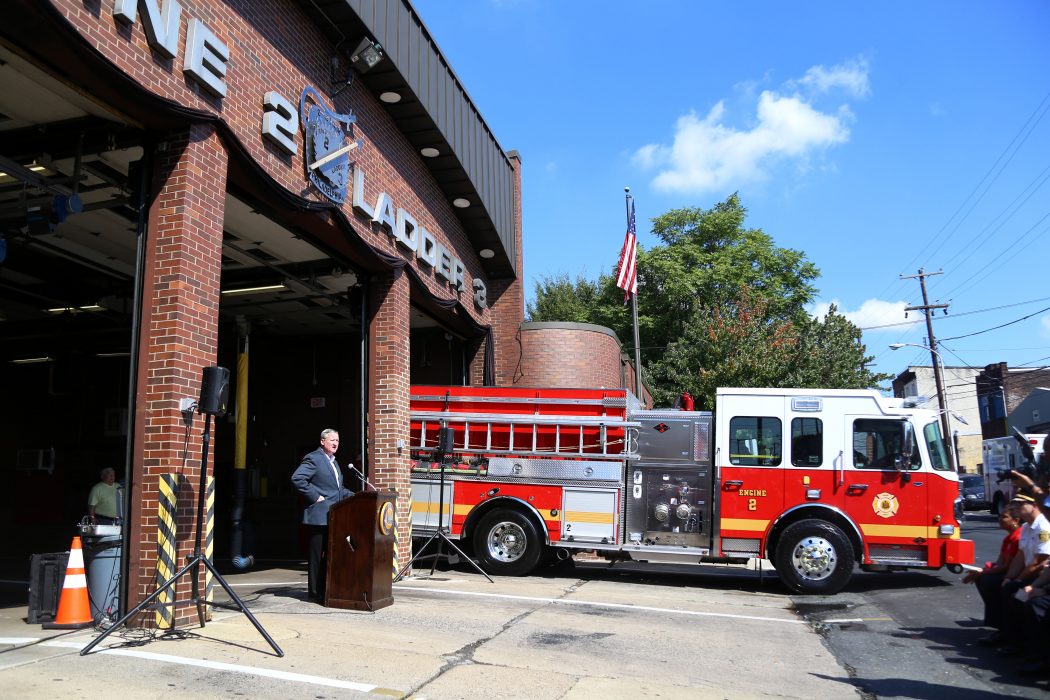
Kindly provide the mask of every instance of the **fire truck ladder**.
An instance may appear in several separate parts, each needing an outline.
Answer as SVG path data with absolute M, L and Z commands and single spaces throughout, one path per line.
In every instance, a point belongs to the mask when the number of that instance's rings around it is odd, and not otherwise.
M 638 431 L 641 423 L 612 416 L 586 416 L 570 415 L 475 413 L 448 411 L 416 411 L 411 414 L 412 422 L 420 424 L 412 449 L 424 452 L 437 450 L 433 439 L 427 444 L 428 425 L 432 434 L 435 426 L 446 425 L 453 428 L 457 441 L 453 448 L 460 453 L 490 455 L 512 455 L 521 457 L 606 459 L 611 460 L 637 459 Z M 500 440 L 505 446 L 494 447 L 494 433 L 507 436 Z M 541 437 L 542 427 L 552 428 L 554 444 L 550 444 L 550 429 Z M 588 435 L 594 436 L 597 440 L 591 444 L 585 444 Z

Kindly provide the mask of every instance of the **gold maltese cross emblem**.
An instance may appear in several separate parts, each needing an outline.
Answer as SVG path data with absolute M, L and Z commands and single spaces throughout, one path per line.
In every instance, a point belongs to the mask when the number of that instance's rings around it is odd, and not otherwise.
M 872 505 L 875 514 L 883 518 L 889 518 L 895 516 L 899 508 L 899 503 L 896 497 L 892 494 L 884 492 L 876 495 L 873 500 Z

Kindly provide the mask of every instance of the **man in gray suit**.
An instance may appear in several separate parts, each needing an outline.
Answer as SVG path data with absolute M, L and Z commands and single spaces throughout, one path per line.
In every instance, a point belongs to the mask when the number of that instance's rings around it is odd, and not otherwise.
M 308 598 L 323 604 L 325 599 L 327 555 L 328 513 L 330 506 L 352 493 L 344 487 L 344 481 L 339 467 L 334 457 L 339 445 L 339 433 L 333 429 L 324 429 L 321 434 L 320 447 L 306 456 L 291 477 L 292 484 L 305 497 L 308 504 L 304 510 L 303 521 L 309 531 Z

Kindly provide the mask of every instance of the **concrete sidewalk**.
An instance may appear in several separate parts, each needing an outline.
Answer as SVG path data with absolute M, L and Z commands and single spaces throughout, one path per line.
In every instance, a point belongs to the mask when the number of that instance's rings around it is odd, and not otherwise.
M 526 578 L 488 580 L 468 569 L 429 573 L 429 567 L 395 586 L 395 604 L 374 613 L 329 609 L 305 601 L 305 573 L 294 569 L 251 571 L 226 577 L 286 655 L 279 659 L 243 613 L 219 610 L 205 628 L 191 627 L 152 640 L 144 630 L 118 630 L 86 658 L 78 653 L 98 633 L 90 630 L 63 633 L 25 624 L 25 606 L 0 609 L 0 681 L 8 697 L 158 696 L 207 698 L 240 695 L 255 698 L 321 697 L 508 698 L 581 698 L 734 697 L 842 698 L 854 696 L 854 688 L 816 633 L 791 610 L 791 600 L 777 585 L 759 585 L 757 577 L 722 584 L 717 577 L 695 579 L 617 575 L 581 565 Z

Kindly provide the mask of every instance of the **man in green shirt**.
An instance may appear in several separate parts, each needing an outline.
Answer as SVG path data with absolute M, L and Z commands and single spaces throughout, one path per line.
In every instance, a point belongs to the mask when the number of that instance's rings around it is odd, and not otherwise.
M 101 470 L 100 475 L 101 481 L 90 490 L 88 501 L 88 507 L 90 522 L 98 524 L 115 524 L 118 518 L 117 499 L 117 488 L 115 484 L 115 472 L 113 468 L 106 467 Z

